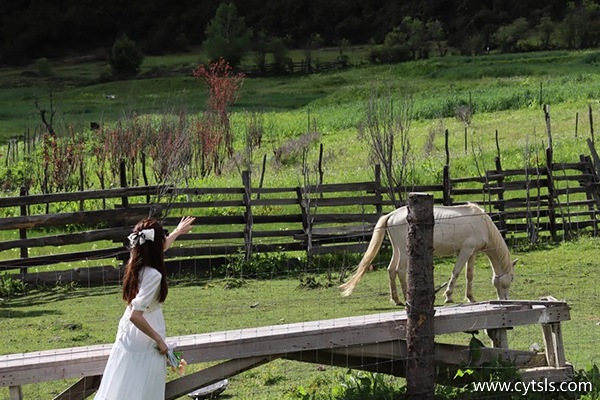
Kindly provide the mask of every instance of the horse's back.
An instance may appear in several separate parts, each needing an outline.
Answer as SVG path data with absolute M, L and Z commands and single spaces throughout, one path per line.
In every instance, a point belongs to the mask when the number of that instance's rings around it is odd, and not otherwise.
M 486 219 L 490 217 L 477 205 L 470 203 L 465 205 L 451 206 L 435 206 L 433 211 L 434 217 L 434 253 L 439 256 L 457 254 L 463 247 L 467 246 L 478 252 L 485 246 L 489 236 L 488 225 Z M 405 246 L 408 227 L 407 219 L 408 211 L 406 205 L 395 210 L 388 220 L 387 226 L 391 241 L 402 250 Z

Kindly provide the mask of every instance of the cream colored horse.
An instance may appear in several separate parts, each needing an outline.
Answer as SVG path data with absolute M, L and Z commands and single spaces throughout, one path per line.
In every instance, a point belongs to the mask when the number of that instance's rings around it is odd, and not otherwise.
M 466 263 L 467 264 L 466 277 L 467 281 L 466 298 L 471 302 L 475 301 L 472 292 L 472 287 L 475 261 L 477 254 L 484 252 L 488 257 L 493 270 L 492 284 L 495 286 L 499 300 L 507 300 L 509 296 L 509 288 L 514 276 L 514 266 L 518 260 L 511 261 L 507 245 L 491 219 L 478 205 L 470 203 L 465 205 L 451 206 L 434 206 L 434 225 L 433 244 L 435 256 L 458 256 L 445 295 L 446 303 L 452 302 L 452 296 L 458 276 Z M 388 268 L 390 283 L 391 301 L 397 305 L 403 305 L 398 296 L 395 279 L 398 275 L 405 300 L 407 292 L 406 282 L 407 262 L 407 207 L 401 207 L 381 217 L 376 224 L 369 246 L 355 272 L 346 283 L 340 286 L 343 296 L 350 295 L 377 255 L 387 231 L 393 248 L 393 255 Z

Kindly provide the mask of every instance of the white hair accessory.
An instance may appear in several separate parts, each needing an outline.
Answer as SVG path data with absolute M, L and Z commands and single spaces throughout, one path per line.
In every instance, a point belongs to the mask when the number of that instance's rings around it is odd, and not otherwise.
M 130 247 L 135 247 L 143 244 L 147 241 L 154 241 L 155 233 L 154 229 L 144 229 L 144 230 L 131 233 L 128 237 L 130 243 Z

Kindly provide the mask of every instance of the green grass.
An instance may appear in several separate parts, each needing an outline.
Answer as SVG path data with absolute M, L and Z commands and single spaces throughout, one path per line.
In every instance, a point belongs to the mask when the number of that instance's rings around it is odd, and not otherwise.
M 389 303 L 386 254 L 377 259 L 378 270 L 367 274 L 350 297 L 342 298 L 336 286 L 311 290 L 301 289 L 298 277 L 290 276 L 266 280 L 246 280 L 242 287 L 227 290 L 222 280 L 199 281 L 191 278 L 180 278 L 171 282 L 170 295 L 164 307 L 169 336 L 174 336 L 340 317 L 392 311 L 395 307 Z M 0 337 L 0 354 L 41 350 L 113 342 L 117 322 L 124 308 L 118 287 L 74 288 L 58 286 L 42 291 L 32 291 L 28 296 L 6 299 L 0 303 L 0 329 L 10 334 Z M 536 299 L 542 296 L 552 296 L 568 302 L 572 308 L 570 321 L 563 323 L 563 333 L 567 360 L 580 370 L 591 363 L 599 364 L 597 296 L 595 255 L 600 249 L 600 238 L 582 238 L 573 242 L 544 246 L 533 250 L 521 248 L 511 241 L 513 256 L 520 259 L 515 280 L 511 288 L 511 299 Z M 326 366 L 321 372 L 316 365 L 287 361 L 277 361 L 234 377 L 226 394 L 236 399 L 277 399 L 297 386 L 322 381 L 324 390 L 331 386 L 336 372 L 341 369 Z M 510 348 L 527 350 L 534 342 L 544 347 L 540 326 L 517 327 L 509 332 Z M 494 299 L 496 294 L 491 283 L 491 270 L 482 256 L 476 264 L 474 294 L 477 300 Z M 48 398 L 67 387 L 64 381 L 24 386 L 25 398 Z M 438 285 L 448 279 L 452 266 L 452 259 L 437 259 L 434 279 Z M 438 337 L 439 341 L 467 345 L 471 336 L 467 334 L 454 334 Z M 464 293 L 464 277 L 460 276 L 455 293 L 455 300 L 460 301 Z M 440 291 L 436 298 L 436 305 L 442 305 L 444 295 Z M 7 395 L 7 388 L 1 388 L 0 399 Z M 320 282 L 326 282 L 324 276 L 317 275 Z M 197 365 L 189 368 L 189 372 L 201 367 Z M 490 345 L 481 333 L 480 338 Z M 335 279 L 340 270 L 334 270 Z

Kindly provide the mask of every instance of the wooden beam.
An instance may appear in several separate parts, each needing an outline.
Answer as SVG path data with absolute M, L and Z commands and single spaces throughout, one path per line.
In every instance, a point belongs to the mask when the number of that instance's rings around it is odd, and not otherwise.
M 501 348 L 508 349 L 508 344 L 507 329 L 488 329 L 487 332 L 488 335 L 492 341 L 494 348 Z
M 562 334 L 562 329 L 560 323 L 551 323 L 549 324 L 543 324 L 542 328 L 547 359 L 548 365 L 555 367 L 564 367 L 566 364 Z
M 280 357 L 276 355 L 258 356 L 226 361 L 197 372 L 169 382 L 166 385 L 165 400 L 174 400 L 197 389 L 220 381 L 224 379 L 238 374 L 245 371 L 267 363 Z
M 16 386 L 10 386 L 9 389 L 9 396 L 10 400 L 23 400 L 23 398 L 22 389 L 20 385 Z
M 543 367 L 526 369 L 518 372 L 523 382 L 529 381 L 544 382 L 557 382 L 572 381 L 574 376 L 573 367 L 568 364 L 564 366 L 556 368 L 554 367 Z
M 152 207 L 149 205 L 142 205 L 133 207 L 112 209 L 112 210 L 89 211 L 65 213 L 59 213 L 0 218 L 0 230 L 21 229 L 27 229 L 41 227 L 62 226 L 70 224 L 78 224 L 93 225 L 102 222 L 120 220 L 133 220 L 140 219 L 148 215 L 148 210 Z
M 84 377 L 71 386 L 60 394 L 53 399 L 55 400 L 84 400 L 92 394 L 99 388 L 102 375 L 96 375 Z

